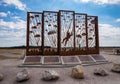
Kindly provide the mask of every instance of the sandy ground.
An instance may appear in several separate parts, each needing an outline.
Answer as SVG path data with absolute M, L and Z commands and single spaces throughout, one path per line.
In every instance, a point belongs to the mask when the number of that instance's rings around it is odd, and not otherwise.
M 25 68 L 29 71 L 30 75 L 30 80 L 26 81 L 27 82 L 17 83 L 16 80 L 16 76 L 17 72 L 18 72 L 24 68 L 18 67 L 17 66 L 22 63 L 22 60 L 18 58 L 22 55 L 19 55 L 19 57 L 15 59 L 0 59 L 0 73 L 3 73 L 4 75 L 4 80 L 0 82 L 0 84 L 120 84 L 120 73 L 117 73 L 111 72 L 112 63 L 108 64 L 95 65 L 89 66 L 84 66 L 85 78 L 86 79 L 75 79 L 70 76 L 71 72 L 71 67 L 67 68 L 41 68 L 35 67 L 37 68 L 33 67 L 31 68 L 27 67 L 23 67 Z M 45 70 L 47 69 L 49 69 L 56 70 L 60 75 L 60 79 L 59 79 L 56 81 L 47 82 L 42 80 L 41 79 L 41 73 Z M 114 55 L 109 51 L 107 51 L 101 50 L 100 53 L 102 55 L 108 60 L 111 62 L 113 62 L 120 61 L 120 55 Z M 106 69 L 108 71 L 109 75 L 104 77 L 96 76 L 93 74 L 94 69 L 98 67 L 102 67 Z

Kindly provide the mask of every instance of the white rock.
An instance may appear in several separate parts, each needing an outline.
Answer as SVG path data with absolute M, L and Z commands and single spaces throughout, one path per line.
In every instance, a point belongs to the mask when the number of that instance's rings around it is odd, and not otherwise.
M 2 81 L 4 77 L 3 78 L 3 74 L 0 73 L 0 81 Z
M 83 66 L 79 65 L 76 66 L 72 68 L 71 76 L 75 78 L 81 78 L 79 79 L 84 78 L 84 70 Z
M 17 77 L 16 77 L 18 82 L 20 82 L 25 81 L 29 79 L 29 75 L 27 70 L 25 69 L 23 69 L 23 70 L 17 73 Z
M 105 69 L 101 68 L 98 68 L 94 70 L 94 74 L 96 75 L 103 76 L 107 76 L 108 74 L 108 73 Z
M 52 80 L 56 80 L 59 79 L 59 75 L 56 71 L 52 70 L 45 70 L 42 74 L 42 79 L 48 81 Z
M 113 63 L 113 66 L 111 70 L 115 72 L 116 72 L 120 73 L 120 62 L 116 62 L 118 63 Z

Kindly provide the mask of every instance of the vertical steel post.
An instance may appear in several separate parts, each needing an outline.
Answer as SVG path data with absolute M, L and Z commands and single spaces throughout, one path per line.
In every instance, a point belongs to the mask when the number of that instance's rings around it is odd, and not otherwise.
M 58 54 L 61 55 L 61 14 L 59 10 L 58 15 L 58 21 L 57 19 L 58 23 Z
M 97 52 L 95 53 L 99 54 L 99 38 L 98 25 L 98 16 L 96 16 L 95 21 L 95 28 L 96 40 L 96 48 Z
M 86 52 L 87 50 L 86 54 L 88 54 L 88 24 L 87 17 L 87 13 L 85 16 L 85 21 L 86 33 Z
M 74 41 L 74 51 L 73 51 L 75 55 L 76 47 L 76 43 L 75 39 L 76 41 L 75 30 L 75 11 L 73 14 L 73 26 L 74 30 L 73 28 L 74 35 L 74 39 L 73 37 Z
M 26 38 L 27 36 L 26 41 L 26 55 L 30 54 L 29 53 L 29 15 L 30 15 L 28 11 L 27 14 L 27 27 Z
M 42 14 L 42 53 L 44 56 L 44 11 Z

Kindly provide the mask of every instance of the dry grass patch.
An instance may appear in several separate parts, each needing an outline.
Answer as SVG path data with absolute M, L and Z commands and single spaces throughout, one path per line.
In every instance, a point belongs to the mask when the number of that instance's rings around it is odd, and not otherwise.
M 0 49 L 0 52 L 5 52 L 15 54 L 19 54 L 24 53 L 22 52 L 26 50 L 24 49 Z
M 0 60 L 7 59 L 21 59 L 19 57 L 15 57 L 9 56 L 10 57 L 6 56 L 0 55 Z

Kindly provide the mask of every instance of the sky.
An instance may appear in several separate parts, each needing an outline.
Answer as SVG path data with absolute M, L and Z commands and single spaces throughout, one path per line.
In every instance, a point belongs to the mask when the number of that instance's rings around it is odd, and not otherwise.
M 26 20 L 27 12 L 31 12 L 29 11 L 36 12 L 41 12 L 45 10 L 48 11 L 53 11 L 66 10 L 70 10 L 74 11 L 78 13 L 86 13 L 89 15 L 98 16 L 99 25 L 98 23 L 99 29 L 99 45 L 102 46 L 120 46 L 120 0 L 0 0 L 0 47 L 4 47 L 17 46 L 26 45 Z

